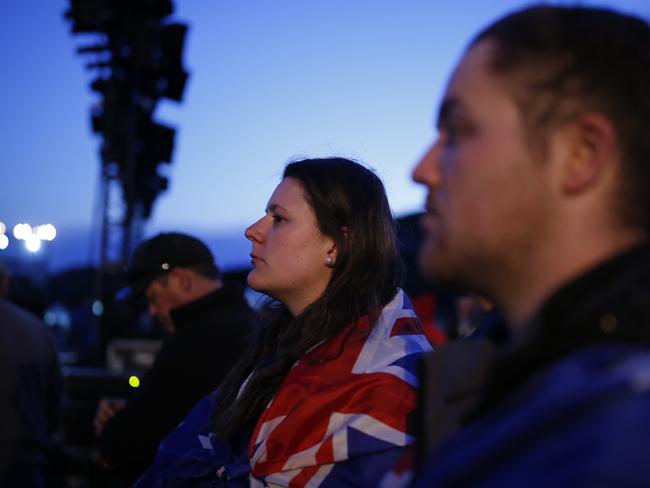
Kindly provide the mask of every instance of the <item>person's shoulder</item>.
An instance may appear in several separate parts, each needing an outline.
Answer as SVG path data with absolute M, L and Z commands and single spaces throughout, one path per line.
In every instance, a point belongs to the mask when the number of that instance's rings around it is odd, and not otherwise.
M 202 306 L 198 309 L 193 317 L 187 317 L 186 324 L 176 332 L 189 337 L 199 335 L 213 337 L 237 339 L 241 336 L 246 338 L 254 328 L 257 316 L 255 311 L 250 307 L 244 297 L 243 291 L 239 287 L 227 285 L 203 298 Z
M 188 309 L 192 310 L 196 318 L 218 316 L 239 315 L 248 316 L 254 313 L 245 298 L 243 288 L 232 285 L 225 285 L 220 288 L 202 297 L 191 303 Z
M 650 347 L 642 344 L 622 343 L 610 343 L 594 345 L 582 348 L 551 363 L 540 375 L 540 381 L 559 393 L 565 391 L 576 391 L 576 386 L 581 386 L 585 392 L 603 389 L 611 390 L 613 388 L 640 390 L 641 382 L 645 381 L 650 389 Z M 572 380 L 569 385 L 567 380 Z
M 532 422 L 537 424 L 542 414 L 548 423 L 565 424 L 567 436 L 571 430 L 579 430 L 582 426 L 591 429 L 596 425 L 600 425 L 599 429 L 609 429 L 612 421 L 618 421 L 625 411 L 635 410 L 634 405 L 644 405 L 650 409 L 650 348 L 631 344 L 600 344 L 584 348 L 556 360 L 534 375 L 516 392 L 508 399 L 500 410 L 511 411 L 516 408 L 521 423 L 526 425 L 527 419 L 537 419 Z
M 487 479 L 493 480 L 492 486 L 550 486 L 601 486 L 591 482 L 600 479 L 622 480 L 647 476 L 650 465 L 636 461 L 646 454 L 645 446 L 650 435 L 650 417 L 646 414 L 650 406 L 650 349 L 628 344 L 601 344 L 585 348 L 557 359 L 532 376 L 506 399 L 470 421 L 429 457 L 424 475 L 415 486 L 479 486 Z M 559 470 L 558 461 L 571 459 Z M 531 477 L 545 482 L 530 485 Z
M 226 284 L 211 294 L 211 303 L 214 308 L 219 308 L 225 310 L 233 309 L 234 310 L 252 312 L 252 310 L 245 296 L 245 290 L 240 286 L 232 284 Z
M 15 304 L 4 299 L 0 299 L 0 317 L 3 323 L 3 327 L 19 326 L 23 329 L 29 328 L 29 330 L 34 330 L 34 333 L 45 332 L 47 331 L 45 324 L 35 315 L 31 312 Z
M 0 322 L 2 326 L 0 330 L 0 342 L 4 342 L 3 349 L 3 354 L 12 355 L 16 354 L 24 358 L 29 357 L 42 364 L 58 365 L 58 357 L 53 335 L 44 322 L 31 312 L 3 299 L 0 299 Z M 20 344 L 20 349 L 12 348 L 11 344 Z

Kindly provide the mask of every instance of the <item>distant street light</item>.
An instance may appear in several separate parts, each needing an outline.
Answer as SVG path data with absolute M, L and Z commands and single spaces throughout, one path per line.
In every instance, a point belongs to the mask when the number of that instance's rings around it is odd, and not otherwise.
M 13 234 L 16 239 L 21 240 L 27 240 L 28 236 L 32 235 L 32 228 L 29 224 L 25 223 L 19 223 L 14 226 L 13 230 Z
M 39 226 L 35 227 L 36 234 L 40 240 L 51 241 L 55 239 L 56 235 L 56 228 L 51 224 L 47 224 Z
M 52 241 L 56 238 L 57 232 L 53 224 L 46 224 L 33 227 L 26 223 L 19 223 L 14 226 L 13 231 L 14 237 L 18 240 L 24 240 L 26 249 L 34 254 L 39 251 L 41 247 L 42 241 Z M 5 249 L 8 245 L 8 240 L 2 231 L 0 233 L 0 249 Z M 7 228 L 1 223 L 0 231 Z
M 41 247 L 41 241 L 36 234 L 31 234 L 24 239 L 25 241 L 25 245 L 28 251 L 35 253 L 39 251 Z

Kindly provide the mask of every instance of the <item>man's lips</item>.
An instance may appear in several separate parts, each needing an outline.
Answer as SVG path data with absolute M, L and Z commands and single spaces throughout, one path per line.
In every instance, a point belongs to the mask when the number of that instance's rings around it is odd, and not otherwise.
M 437 215 L 438 211 L 437 206 L 434 201 L 432 197 L 428 197 L 425 203 L 425 212 L 428 214 L 433 215 Z
M 420 228 L 426 233 L 432 232 L 439 220 L 439 214 L 437 209 L 434 205 L 427 204 L 425 207 L 425 213 L 421 216 L 420 221 Z

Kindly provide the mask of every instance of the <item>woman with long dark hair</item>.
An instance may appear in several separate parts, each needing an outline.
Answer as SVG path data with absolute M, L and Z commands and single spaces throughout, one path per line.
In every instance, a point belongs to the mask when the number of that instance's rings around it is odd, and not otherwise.
M 252 244 L 252 269 L 247 277 L 249 286 L 275 299 L 264 312 L 264 323 L 254 347 L 236 366 L 217 392 L 197 405 L 182 425 L 162 443 L 153 467 L 140 481 L 142 487 L 162 480 L 174 487 L 172 480 L 192 484 L 225 482 L 267 486 L 306 486 L 377 485 L 413 440 L 406 421 L 415 406 L 416 364 L 417 356 L 431 348 L 405 294 L 398 288 L 400 262 L 390 209 L 381 180 L 363 165 L 343 158 L 297 160 L 287 165 L 281 181 L 268 202 L 265 215 L 245 231 Z

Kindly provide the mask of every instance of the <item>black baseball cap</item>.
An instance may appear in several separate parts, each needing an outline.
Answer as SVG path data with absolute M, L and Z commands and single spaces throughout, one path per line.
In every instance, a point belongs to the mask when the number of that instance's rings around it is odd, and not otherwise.
M 128 286 L 117 292 L 116 299 L 121 300 L 126 300 L 139 295 L 144 292 L 153 280 L 169 272 L 176 267 L 187 267 L 199 265 L 210 265 L 215 266 L 213 255 L 207 246 L 195 237 L 179 233 L 162 233 L 139 244 L 132 255 L 131 262 L 126 275 Z

